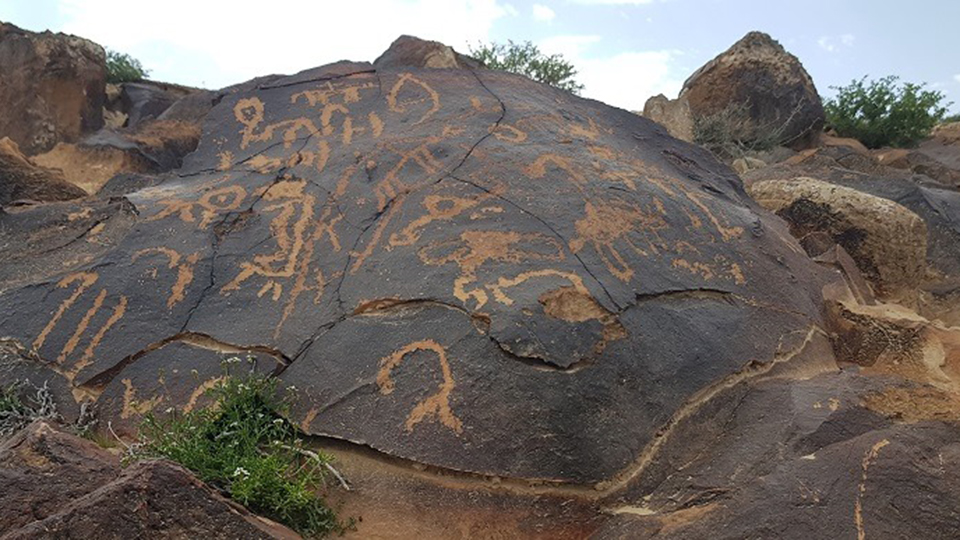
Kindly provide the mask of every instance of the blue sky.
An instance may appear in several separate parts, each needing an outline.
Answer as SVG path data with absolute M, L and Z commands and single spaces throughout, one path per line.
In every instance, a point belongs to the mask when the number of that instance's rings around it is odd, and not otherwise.
M 631 110 L 641 109 L 647 97 L 661 92 L 674 98 L 686 76 L 751 30 L 767 31 L 801 60 L 823 95 L 832 95 L 831 87 L 865 75 L 873 77 L 895 74 L 910 82 L 926 82 L 957 103 L 951 109 L 960 112 L 960 0 L 832 0 L 779 1 L 747 0 L 319 0 L 228 1 L 177 0 L 0 0 L 0 19 L 33 30 L 49 29 L 77 34 L 139 58 L 157 80 L 215 88 L 269 73 L 290 73 L 341 59 L 372 60 L 398 35 L 405 33 L 445 42 L 460 50 L 479 40 L 531 40 L 547 51 L 563 53 L 579 68 L 586 95 Z

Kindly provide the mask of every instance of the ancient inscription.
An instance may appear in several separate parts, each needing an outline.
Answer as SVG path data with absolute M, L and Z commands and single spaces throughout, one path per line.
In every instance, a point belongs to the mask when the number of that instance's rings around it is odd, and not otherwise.
M 93 362 L 95 351 L 111 328 L 124 316 L 128 301 L 126 296 L 120 296 L 106 320 L 98 327 L 90 327 L 95 318 L 104 306 L 109 292 L 105 289 L 101 289 L 94 298 L 92 304 L 84 313 L 77 325 L 70 334 L 56 358 L 58 369 L 71 383 L 77 374 Z M 66 276 L 57 283 L 57 289 L 66 289 L 75 284 L 76 287 L 71 295 L 62 301 L 55 313 L 34 341 L 33 346 L 35 350 L 40 351 L 51 334 L 58 326 L 62 318 L 99 278 L 98 274 L 91 272 L 81 272 Z M 88 335 L 90 336 L 78 358 L 74 354 Z M 67 361 L 72 358 L 76 358 L 70 366 Z
M 392 372 L 399 367 L 407 355 L 420 351 L 431 352 L 435 354 L 439 363 L 442 380 L 437 392 L 416 404 L 405 422 L 405 428 L 409 433 L 420 422 L 431 417 L 436 418 L 440 423 L 458 434 L 462 432 L 462 422 L 452 411 L 450 405 L 450 396 L 456 386 L 447 357 L 446 350 L 442 345 L 432 340 L 414 341 L 380 360 L 380 368 L 377 375 L 377 384 L 382 395 L 390 395 L 394 390 L 395 384 L 391 376 Z
M 176 279 L 167 298 L 167 308 L 171 309 L 185 298 L 185 290 L 192 282 L 194 278 L 194 268 L 199 259 L 199 253 L 194 253 L 184 257 L 175 250 L 165 247 L 155 247 L 140 250 L 134 253 L 131 261 L 135 261 L 142 257 L 152 255 L 160 255 L 167 259 L 167 269 L 176 271 Z M 151 277 L 157 278 L 157 270 L 155 267 L 151 272 Z

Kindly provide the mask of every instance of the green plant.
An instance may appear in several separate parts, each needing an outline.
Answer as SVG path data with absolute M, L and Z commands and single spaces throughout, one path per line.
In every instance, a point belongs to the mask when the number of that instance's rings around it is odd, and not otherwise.
M 954 114 L 943 118 L 941 122 L 941 124 L 945 124 L 949 123 L 960 122 L 960 113 L 956 114 Z
M 306 536 L 321 536 L 344 529 L 335 513 L 318 493 L 324 484 L 325 471 L 332 470 L 328 456 L 305 449 L 296 429 L 282 415 L 288 411 L 292 395 L 279 396 L 276 379 L 253 375 L 224 377 L 211 391 L 215 401 L 213 407 L 182 414 L 169 410 L 163 416 L 147 415 L 141 427 L 143 443 L 133 449 L 135 459 L 163 457 L 179 463 L 192 471 L 206 483 L 220 490 L 253 511 L 286 524 Z
M 830 87 L 837 90 L 837 97 L 826 100 L 824 107 L 828 123 L 840 136 L 856 138 L 870 149 L 886 146 L 911 147 L 930 134 L 931 130 L 943 119 L 950 104 L 943 104 L 944 94 L 938 91 L 925 90 L 925 84 L 898 83 L 899 77 L 888 76 L 866 83 L 866 77 L 842 87 Z
M 127 54 L 110 50 L 106 50 L 106 60 L 107 82 L 115 84 L 130 82 L 137 82 L 146 78 L 149 74 L 149 70 L 144 69 L 140 61 Z
M 574 79 L 578 72 L 561 54 L 547 55 L 541 52 L 536 45 L 528 41 L 518 44 L 509 39 L 507 44 L 497 43 L 478 43 L 477 47 L 469 46 L 470 55 L 482 62 L 490 69 L 507 71 L 524 75 L 536 81 L 554 86 L 578 95 L 585 87 Z

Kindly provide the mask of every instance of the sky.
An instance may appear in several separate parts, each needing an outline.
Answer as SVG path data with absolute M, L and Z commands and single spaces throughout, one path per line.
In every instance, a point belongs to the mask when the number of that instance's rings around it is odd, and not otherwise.
M 856 78 L 896 75 L 909 82 L 925 82 L 955 102 L 951 112 L 960 112 L 960 0 L 803 0 L 485 0 L 257 0 L 0 0 L 0 19 L 33 31 L 50 30 L 76 34 L 139 59 L 155 80 L 215 89 L 270 73 L 289 74 L 338 60 L 373 61 L 398 35 L 407 34 L 443 42 L 462 52 L 479 42 L 532 41 L 545 52 L 563 54 L 579 71 L 577 78 L 586 87 L 582 95 L 630 110 L 642 110 L 646 98 L 661 93 L 674 99 L 687 76 L 752 30 L 766 31 L 803 62 L 822 96 L 834 95 L 833 86 L 844 85 Z

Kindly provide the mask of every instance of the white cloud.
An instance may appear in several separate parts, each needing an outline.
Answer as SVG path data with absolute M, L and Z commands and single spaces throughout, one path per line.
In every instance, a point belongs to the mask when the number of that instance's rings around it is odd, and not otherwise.
M 545 5 L 539 4 L 534 4 L 532 7 L 533 16 L 534 20 L 541 22 L 545 22 L 549 23 L 555 18 L 556 14 L 551 8 Z
M 548 38 L 537 43 L 546 54 L 561 54 L 579 70 L 576 79 L 585 86 L 582 96 L 597 100 L 632 111 L 642 110 L 644 104 L 649 97 L 662 93 L 670 97 L 676 97 L 683 83 L 683 79 L 673 76 L 670 67 L 679 52 L 666 50 L 646 51 L 626 51 L 607 56 L 595 56 L 590 54 L 590 49 L 603 39 L 597 35 L 567 35 Z
M 954 75 L 953 78 L 957 83 L 960 83 L 960 74 L 956 74 L 958 75 Z
M 640 5 L 653 3 L 656 0 L 573 0 L 574 3 L 584 5 Z
M 817 44 L 824 50 L 828 52 L 834 52 L 836 49 L 829 37 L 823 36 L 818 39 Z
M 848 34 L 843 34 L 836 38 L 825 36 L 820 37 L 817 41 L 818 46 L 822 49 L 830 53 L 835 52 L 839 49 L 837 42 L 844 47 L 852 47 L 855 42 L 855 36 L 852 34 L 846 33 Z
M 154 79 L 215 88 L 271 73 L 291 73 L 339 60 L 374 60 L 398 35 L 407 34 L 443 42 L 460 50 L 481 40 L 487 41 L 494 21 L 510 13 L 509 8 L 497 0 L 413 0 L 401 3 L 388 0 L 370 0 L 362 2 L 305 2 L 294 0 L 212 2 L 192 0 L 168 0 L 149 9 L 149 17 L 140 24 L 130 24 L 128 2 L 124 0 L 60 0 L 59 8 L 66 21 L 60 30 L 89 38 L 105 46 L 129 53 L 141 60 Z

